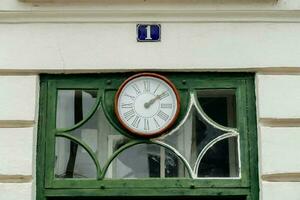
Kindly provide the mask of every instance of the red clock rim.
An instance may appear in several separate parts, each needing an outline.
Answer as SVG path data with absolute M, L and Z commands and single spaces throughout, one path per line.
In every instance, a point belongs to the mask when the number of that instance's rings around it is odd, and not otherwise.
M 180 109 L 180 98 L 179 93 L 176 87 L 175 86 L 169 79 L 162 75 L 154 73 L 139 73 L 132 76 L 131 76 L 124 81 L 119 88 L 115 96 L 114 103 L 114 110 L 118 120 L 124 128 L 128 130 L 128 131 L 136 136 L 142 137 L 145 138 L 154 138 L 162 135 L 165 134 L 165 131 L 172 127 L 176 121 L 179 115 Z M 173 118 L 166 127 L 156 132 L 150 134 L 146 134 L 135 130 L 126 125 L 123 121 L 119 114 L 118 105 L 119 97 L 121 92 L 127 83 L 134 79 L 143 76 L 147 76 L 157 78 L 162 80 L 166 82 L 172 89 L 175 94 L 177 102 L 177 109 Z

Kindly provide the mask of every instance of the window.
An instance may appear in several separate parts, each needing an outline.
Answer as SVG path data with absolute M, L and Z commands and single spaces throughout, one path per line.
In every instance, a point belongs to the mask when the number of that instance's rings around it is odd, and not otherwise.
M 142 199 L 168 199 L 175 195 L 177 199 L 209 199 L 254 200 L 258 199 L 257 148 L 254 86 L 253 73 L 163 73 L 167 78 L 171 80 L 179 91 L 181 102 L 180 114 L 174 126 L 163 135 L 153 139 L 145 139 L 130 135 L 119 123 L 114 113 L 114 97 L 119 87 L 125 79 L 133 74 L 119 74 L 78 75 L 41 75 L 40 115 L 38 137 L 37 166 L 37 199 L 82 199 L 86 200 L 99 198 L 108 199 L 134 199 L 142 196 Z

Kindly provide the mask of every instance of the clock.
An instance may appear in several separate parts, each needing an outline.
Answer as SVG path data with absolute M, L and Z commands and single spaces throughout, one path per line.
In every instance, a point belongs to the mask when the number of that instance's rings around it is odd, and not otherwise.
M 140 136 L 146 138 L 150 138 L 157 137 L 165 133 L 175 122 L 179 114 L 180 108 L 180 99 L 178 91 L 171 81 L 161 75 L 153 73 L 140 73 L 126 79 L 118 90 L 115 97 L 115 113 L 119 121 L 125 129 L 136 136 Z

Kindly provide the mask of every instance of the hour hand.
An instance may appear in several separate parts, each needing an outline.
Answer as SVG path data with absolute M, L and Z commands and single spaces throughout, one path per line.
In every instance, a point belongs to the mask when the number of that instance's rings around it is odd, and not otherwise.
M 144 104 L 145 109 L 146 108 L 149 108 L 152 104 L 162 96 L 165 92 L 164 92 L 161 94 L 156 96 L 152 99 Z
M 144 104 L 145 109 L 146 108 L 149 108 L 150 106 L 151 105 L 155 102 L 156 98 L 156 97 L 152 99 Z

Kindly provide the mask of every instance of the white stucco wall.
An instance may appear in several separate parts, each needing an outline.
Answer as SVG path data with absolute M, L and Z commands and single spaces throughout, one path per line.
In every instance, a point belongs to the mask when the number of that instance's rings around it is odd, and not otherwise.
M 300 148 L 299 144 L 300 140 L 300 124 L 298 108 L 300 103 L 298 90 L 300 82 L 300 75 L 294 74 L 290 75 L 260 75 L 256 76 L 257 90 L 258 130 L 259 146 L 261 189 L 261 199 L 265 200 L 266 199 L 274 200 L 286 198 L 296 200 L 300 200 L 300 182 L 299 178 L 300 164 L 297 158 L 300 154 Z
M 36 71 L 89 71 L 94 72 L 104 70 L 120 71 L 131 69 L 152 69 L 213 70 L 228 70 L 237 69 L 241 71 L 251 69 L 262 70 L 266 67 L 272 67 L 279 68 L 283 66 L 295 67 L 300 66 L 300 60 L 296 58 L 300 55 L 300 37 L 298 37 L 300 26 L 290 23 L 285 24 L 257 23 L 162 23 L 162 42 L 156 43 L 136 43 L 136 23 L 129 22 L 118 24 L 113 23 L 57 24 L 21 24 L 17 26 L 13 24 L 4 24 L 0 26 L 0 44 L 0 66 L 2 70 L 13 71 L 19 70 Z
M 0 102 L 0 199 L 13 200 L 19 199 L 30 200 L 34 198 L 34 190 L 35 154 L 35 147 L 37 123 L 37 116 L 36 114 L 38 106 L 38 75 L 19 76 L 5 75 L 0 75 L 0 91 L 1 95 Z
M 19 199 L 26 200 L 35 199 L 35 154 L 38 102 L 38 74 L 44 72 L 53 73 L 112 72 L 140 70 L 197 71 L 249 71 L 256 72 L 257 110 L 259 147 L 261 200 L 275 200 L 279 199 L 300 200 L 300 165 L 298 157 L 300 156 L 300 73 L 300 0 L 228 0 L 180 1 L 132 0 L 127 2 L 119 0 L 114 1 L 76 0 L 69 1 L 59 0 L 46 3 L 23 2 L 15 0 L 1 0 L 0 5 L 0 73 L 0 122 L 0 199 L 11 200 Z M 162 24 L 162 41 L 158 43 L 137 43 L 135 26 L 140 22 L 154 22 Z

